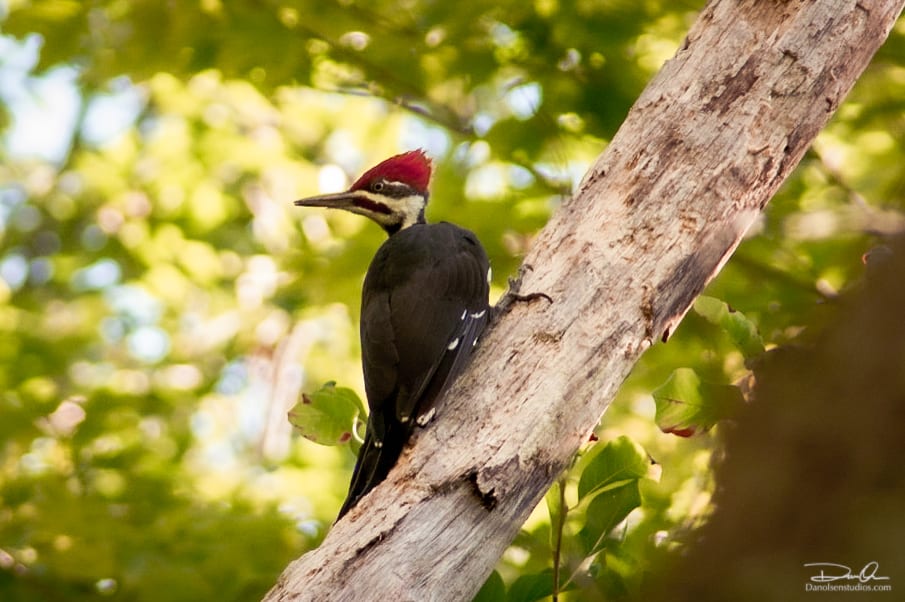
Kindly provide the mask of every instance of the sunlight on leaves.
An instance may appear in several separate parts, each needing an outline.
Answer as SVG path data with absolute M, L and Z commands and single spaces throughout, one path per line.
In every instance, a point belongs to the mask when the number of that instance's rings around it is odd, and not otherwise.
M 733 416 L 744 403 L 741 391 L 735 386 L 703 382 L 692 368 L 677 368 L 666 382 L 652 392 L 657 407 L 656 418 L 657 425 L 663 432 L 683 437 L 689 437 L 708 430 L 718 421 Z
M 358 433 L 358 426 L 366 414 L 362 401 L 352 389 L 337 386 L 332 382 L 328 382 L 312 394 L 303 394 L 301 399 L 289 412 L 289 421 L 303 436 L 312 441 L 324 445 L 352 445 L 355 452 L 356 442 L 360 445 L 361 439 Z

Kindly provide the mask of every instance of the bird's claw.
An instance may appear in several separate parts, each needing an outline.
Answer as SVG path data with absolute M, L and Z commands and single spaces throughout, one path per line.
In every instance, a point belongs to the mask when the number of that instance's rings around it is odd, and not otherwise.
M 493 309 L 494 318 L 498 318 L 509 311 L 515 302 L 529 302 L 541 299 L 545 299 L 552 304 L 553 300 L 548 294 L 541 292 L 535 292 L 524 294 L 519 293 L 524 275 L 529 271 L 533 271 L 533 267 L 529 264 L 523 264 L 519 269 L 518 274 L 515 278 L 511 277 L 508 280 L 509 286 L 508 290 Z

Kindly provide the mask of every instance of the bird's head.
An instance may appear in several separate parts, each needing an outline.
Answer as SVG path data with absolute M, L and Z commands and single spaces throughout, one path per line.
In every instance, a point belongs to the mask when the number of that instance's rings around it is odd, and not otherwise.
M 419 149 L 390 157 L 365 172 L 347 191 L 311 197 L 295 201 L 295 205 L 333 208 L 342 209 L 371 218 L 391 235 L 416 223 L 424 223 L 424 211 L 429 197 L 428 188 L 431 171 L 431 160 Z

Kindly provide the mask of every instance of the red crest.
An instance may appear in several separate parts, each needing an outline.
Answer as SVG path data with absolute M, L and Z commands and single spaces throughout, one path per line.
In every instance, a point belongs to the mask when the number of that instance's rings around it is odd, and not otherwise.
M 392 182 L 402 182 L 422 192 L 427 191 L 431 173 L 431 161 L 422 149 L 418 149 L 390 157 L 365 172 L 352 186 L 350 190 L 359 190 L 367 188 L 375 180 L 382 179 Z

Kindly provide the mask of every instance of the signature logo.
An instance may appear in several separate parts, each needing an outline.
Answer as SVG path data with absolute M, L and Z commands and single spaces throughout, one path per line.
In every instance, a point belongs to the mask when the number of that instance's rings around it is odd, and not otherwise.
M 842 580 L 852 581 L 855 580 L 861 583 L 866 583 L 872 581 L 890 580 L 888 576 L 881 576 L 877 574 L 879 570 L 879 564 L 875 561 L 870 561 L 859 572 L 853 573 L 852 569 L 845 565 L 834 563 L 807 563 L 803 565 L 806 567 L 819 567 L 819 573 L 810 577 L 810 581 L 817 583 L 827 583 Z

